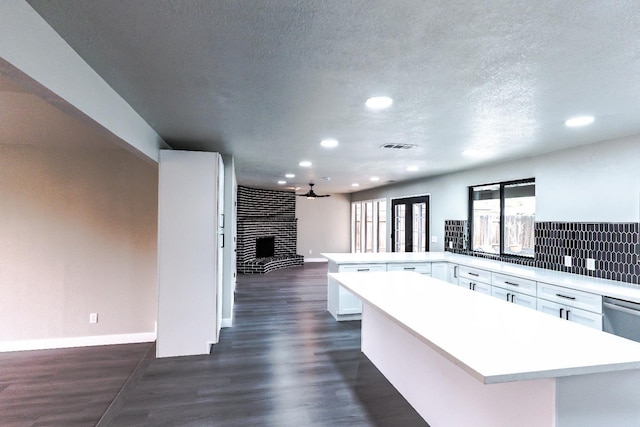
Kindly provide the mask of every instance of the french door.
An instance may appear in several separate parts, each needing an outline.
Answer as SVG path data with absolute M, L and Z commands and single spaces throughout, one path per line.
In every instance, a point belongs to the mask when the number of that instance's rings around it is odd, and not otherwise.
M 429 250 L 429 243 L 428 239 L 429 233 L 428 225 L 429 209 L 429 195 L 403 198 L 392 200 L 392 219 L 393 229 L 391 237 L 392 248 L 393 252 L 425 252 Z

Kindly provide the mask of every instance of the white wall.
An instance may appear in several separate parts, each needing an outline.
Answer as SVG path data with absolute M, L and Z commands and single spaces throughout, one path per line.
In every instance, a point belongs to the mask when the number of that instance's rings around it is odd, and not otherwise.
M 324 252 L 350 252 L 350 200 L 348 195 L 340 194 L 335 194 L 330 197 L 311 200 L 301 197 L 296 198 L 296 216 L 298 220 L 297 253 L 304 256 L 307 261 L 322 258 L 320 254 Z
M 352 194 L 353 201 L 386 197 L 400 197 L 406 195 L 431 194 L 430 232 L 438 238 L 438 243 L 431 243 L 431 251 L 444 251 L 444 221 L 467 219 L 468 200 L 468 186 L 533 177 L 536 181 L 536 221 L 614 222 L 640 222 L 640 135 L 630 137 L 608 141 L 471 170 L 374 189 Z
M 30 344 L 16 344 L 18 349 L 73 346 L 68 342 L 84 343 L 72 338 L 126 334 L 154 334 L 156 317 L 157 215 L 157 167 L 120 148 L 83 150 L 8 144 L 0 144 L 0 278 L 0 340 L 5 347 L 10 342 L 37 341 Z M 88 317 L 91 312 L 99 313 L 99 323 L 90 325 Z

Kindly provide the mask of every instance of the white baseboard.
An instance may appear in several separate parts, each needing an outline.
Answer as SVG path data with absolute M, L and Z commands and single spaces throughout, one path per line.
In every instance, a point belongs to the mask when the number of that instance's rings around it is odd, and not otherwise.
M 223 318 L 221 322 L 221 328 L 228 328 L 233 326 L 233 319 L 231 318 Z
M 320 262 L 328 262 L 328 259 L 326 258 L 305 258 L 304 261 L 305 263 Z
M 151 342 L 155 341 L 157 337 L 156 332 L 148 332 L 146 333 L 122 334 L 78 337 L 59 338 L 31 340 L 9 341 L 0 341 L 0 353 L 5 352 L 52 349 L 94 346 Z

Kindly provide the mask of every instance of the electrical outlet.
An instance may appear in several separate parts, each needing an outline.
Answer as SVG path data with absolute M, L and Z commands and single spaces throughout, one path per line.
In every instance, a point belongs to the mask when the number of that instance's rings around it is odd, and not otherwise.
M 89 321 L 91 324 L 95 324 L 98 323 L 98 313 L 90 313 L 89 317 Z
M 569 267 L 573 266 L 572 265 L 572 257 L 568 255 L 565 255 L 564 258 L 564 266 Z
M 595 270 L 595 259 L 591 258 L 587 258 L 586 261 L 586 266 L 587 270 L 591 270 L 591 271 Z
M 309 254 L 312 254 L 312 250 L 310 248 L 309 250 Z
M 453 241 L 449 241 L 448 245 L 450 249 L 453 249 Z
M 431 242 L 433 243 L 437 243 L 438 239 L 437 240 L 437 236 L 432 236 L 431 238 Z

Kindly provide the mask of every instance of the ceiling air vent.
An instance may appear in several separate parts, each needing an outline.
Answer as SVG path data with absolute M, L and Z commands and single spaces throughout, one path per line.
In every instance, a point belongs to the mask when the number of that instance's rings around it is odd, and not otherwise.
M 389 144 L 384 144 L 379 148 L 390 149 L 410 149 L 416 147 L 416 145 L 414 144 L 403 144 L 391 143 L 387 143 Z

